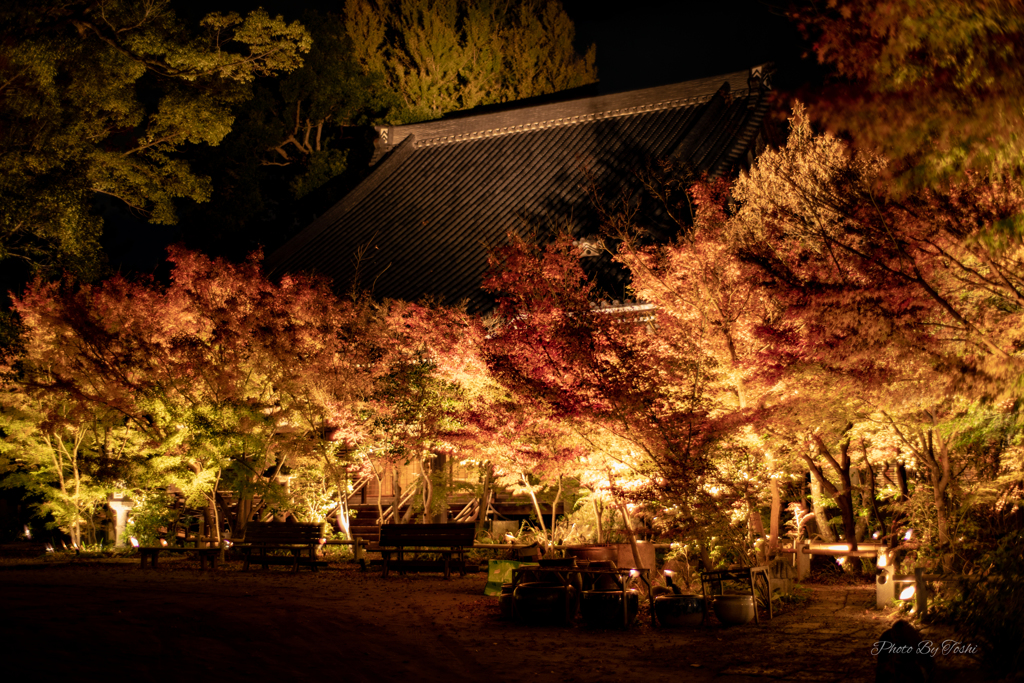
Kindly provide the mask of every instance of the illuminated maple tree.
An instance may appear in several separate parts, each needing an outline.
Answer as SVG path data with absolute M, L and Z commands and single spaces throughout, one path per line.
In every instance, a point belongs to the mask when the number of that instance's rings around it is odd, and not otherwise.
M 115 278 L 98 285 L 69 288 L 38 283 L 15 303 L 26 329 L 25 354 L 17 381 L 29 391 L 52 395 L 95 410 L 100 407 L 117 416 L 111 423 L 134 437 L 132 456 L 165 473 L 164 482 L 177 484 L 193 502 L 205 499 L 215 526 L 228 507 L 220 491 L 233 489 L 238 497 L 237 515 L 232 515 L 233 532 L 241 534 L 252 512 L 253 495 L 273 496 L 264 475 L 276 476 L 290 459 L 328 455 L 327 442 L 342 444 L 358 442 L 366 429 L 359 411 L 373 389 L 373 347 L 367 343 L 368 318 L 358 303 L 338 301 L 324 284 L 313 280 L 285 279 L 277 286 L 261 276 L 258 257 L 236 266 L 175 248 L 169 257 L 174 267 L 169 285 Z
M 514 393 L 543 405 L 552 418 L 569 421 L 581 438 L 591 443 L 590 452 L 613 458 L 630 467 L 631 476 L 646 481 L 645 489 L 685 501 L 695 481 L 707 471 L 710 453 L 718 441 L 722 427 L 713 417 L 706 389 L 718 379 L 720 370 L 695 338 L 663 336 L 637 311 L 608 312 L 596 307 L 594 286 L 579 264 L 580 251 L 565 237 L 541 247 L 517 238 L 495 254 L 485 287 L 497 295 L 499 322 L 484 345 L 488 363 L 497 380 Z
M 641 248 L 636 235 L 644 231 L 634 212 L 607 217 L 606 222 L 621 240 L 616 260 L 630 268 L 630 292 L 655 308 L 657 335 L 664 347 L 660 353 L 672 354 L 675 347 L 695 342 L 714 362 L 719 371 L 706 390 L 713 397 L 714 413 L 719 419 L 730 418 L 736 423 L 730 430 L 729 447 L 718 448 L 712 475 L 705 478 L 702 507 L 722 514 L 723 491 L 732 491 L 734 514 L 739 511 L 748 535 L 747 545 L 752 548 L 754 533 L 763 534 L 757 511 L 760 495 L 767 489 L 770 493 L 770 545 L 777 548 L 782 501 L 779 480 L 787 470 L 766 445 L 764 437 L 744 422 L 763 409 L 763 388 L 754 380 L 757 368 L 753 358 L 762 344 L 756 332 L 775 311 L 767 293 L 752 275 L 752 267 L 736 257 L 724 235 L 729 216 L 725 208 L 730 185 L 727 181 L 698 181 L 678 169 L 667 166 L 646 182 L 650 195 L 659 198 L 663 214 L 672 218 L 678 237 L 671 243 Z M 691 532 L 699 537 L 705 524 L 690 524 Z M 697 543 L 704 552 L 708 544 L 702 540 Z
M 997 226 L 1024 210 L 1024 197 L 1018 185 L 971 175 L 895 199 L 880 187 L 887 161 L 882 156 L 853 149 L 832 136 L 815 134 L 801 108 L 796 108 L 786 147 L 765 153 L 736 183 L 732 193 L 740 206 L 730 223 L 738 257 L 758 268 L 760 281 L 780 304 L 780 315 L 760 331 L 767 345 L 764 369 L 777 371 L 779 396 L 801 390 L 792 413 L 806 420 L 816 402 L 833 414 L 831 433 L 811 432 L 816 451 L 833 467 L 848 490 L 847 429 L 861 416 L 873 415 L 888 423 L 931 476 L 940 547 L 949 545 L 948 490 L 952 475 L 946 423 L 958 413 L 956 398 L 1012 400 L 1019 396 L 1022 298 L 1024 281 L 1019 240 L 1004 235 Z M 808 371 L 820 378 L 808 393 Z
M 939 0 L 840 0 L 827 3 L 795 3 L 788 12 L 808 37 L 820 62 L 834 69 L 835 77 L 815 96 L 815 109 L 829 125 L 851 136 L 861 146 L 879 148 L 898 163 L 894 169 L 907 188 L 931 183 L 972 170 L 988 174 L 1015 174 L 1024 170 L 1019 130 L 1024 123 L 1024 62 L 1020 47 L 1024 39 L 1024 5 L 1018 0 L 989 0 L 982 2 Z

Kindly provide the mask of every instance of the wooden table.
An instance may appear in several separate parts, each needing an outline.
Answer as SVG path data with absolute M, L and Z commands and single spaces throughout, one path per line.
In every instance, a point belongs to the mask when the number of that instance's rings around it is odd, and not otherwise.
M 649 577 L 649 569 L 636 570 L 627 568 L 589 569 L 582 567 L 571 566 L 563 567 L 544 567 L 536 565 L 524 565 L 513 569 L 512 591 L 513 595 L 512 611 L 513 619 L 517 618 L 514 595 L 523 575 L 527 573 L 532 573 L 548 576 L 566 589 L 566 609 L 568 613 L 569 599 L 569 593 L 568 588 L 571 584 L 573 575 L 580 575 L 582 579 L 593 579 L 602 575 L 610 575 L 615 577 L 621 591 L 623 610 L 623 628 L 628 628 L 629 623 L 627 594 L 628 590 L 628 578 L 634 570 L 647 588 L 647 592 L 650 603 L 652 625 L 656 624 L 655 619 L 653 599 Z
M 760 624 L 755 586 L 755 582 L 762 578 L 766 589 L 769 612 L 769 618 L 773 619 L 773 614 L 771 602 L 771 586 L 768 565 L 761 566 L 701 571 L 702 592 L 704 599 L 705 620 L 706 622 L 709 608 L 708 589 L 709 585 L 713 591 L 717 589 L 717 595 L 724 595 L 722 583 L 729 580 L 742 582 L 749 588 L 753 603 L 756 624 Z

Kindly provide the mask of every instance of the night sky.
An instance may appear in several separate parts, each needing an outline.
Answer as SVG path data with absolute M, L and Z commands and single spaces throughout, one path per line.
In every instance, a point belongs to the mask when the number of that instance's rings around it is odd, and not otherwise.
M 779 69 L 780 84 L 788 89 L 797 87 L 811 75 L 810 65 L 800 58 L 807 48 L 792 23 L 768 3 L 755 0 L 722 0 L 718 2 L 697 2 L 690 0 L 639 0 L 632 2 L 617 0 L 563 0 L 563 5 L 575 22 L 580 52 L 589 44 L 597 44 L 598 72 L 604 92 L 615 92 L 671 83 L 741 70 L 765 62 L 775 62 Z
M 575 23 L 578 50 L 582 53 L 591 44 L 597 44 L 598 73 L 603 92 L 615 92 L 671 83 L 740 70 L 769 60 L 780 66 L 779 76 L 784 87 L 795 86 L 808 77 L 808 67 L 800 58 L 806 48 L 793 24 L 780 13 L 786 0 L 562 0 L 563 6 Z M 232 10 L 243 13 L 257 7 L 297 20 L 306 7 L 326 12 L 341 10 L 344 0 L 205 0 L 184 5 L 186 14 L 197 19 L 207 12 Z

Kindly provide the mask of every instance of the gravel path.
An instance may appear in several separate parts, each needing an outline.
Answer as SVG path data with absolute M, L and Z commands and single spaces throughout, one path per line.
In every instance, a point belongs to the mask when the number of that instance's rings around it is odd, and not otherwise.
M 287 680 L 325 676 L 334 681 L 496 682 L 763 681 L 874 681 L 875 658 L 870 649 L 894 617 L 874 609 L 873 585 L 807 586 L 806 601 L 784 607 L 772 622 L 729 628 L 714 625 L 692 630 L 665 630 L 652 627 L 644 614 L 628 633 L 575 627 L 529 627 L 500 621 L 496 599 L 483 596 L 484 574 L 446 580 L 437 575 L 393 576 L 386 580 L 348 565 L 294 575 L 280 569 L 242 573 L 234 564 L 213 573 L 198 572 L 194 563 L 169 561 L 156 571 L 140 569 L 135 561 L 0 566 L 0 638 L 7 654 L 39 668 L 45 679 L 70 677 L 78 681 L 106 681 L 115 673 L 139 681 L 192 680 L 242 681 Z M 971 656 L 937 656 L 942 680 L 982 681 L 982 672 Z

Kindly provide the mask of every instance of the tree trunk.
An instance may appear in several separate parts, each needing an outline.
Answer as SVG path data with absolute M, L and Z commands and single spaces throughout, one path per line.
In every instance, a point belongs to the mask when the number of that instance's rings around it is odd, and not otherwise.
M 448 506 L 447 492 L 449 488 L 447 468 L 448 459 L 445 453 L 441 452 L 435 454 L 434 460 L 431 466 L 432 474 L 431 486 L 432 492 L 430 514 L 429 520 L 433 523 L 443 524 L 448 522 L 449 504 Z
M 877 493 L 877 487 L 875 475 L 875 470 L 867 459 L 865 453 L 865 464 L 867 471 L 868 494 L 870 497 L 870 504 L 873 513 L 879 526 L 879 537 L 884 540 L 888 535 L 888 527 L 879 507 Z
M 812 508 L 815 516 L 814 519 L 819 534 L 823 540 L 833 544 L 836 540 L 834 533 L 828 521 L 828 516 L 822 500 L 823 495 L 821 482 L 817 477 L 812 474 L 810 484 Z
M 952 573 L 952 548 L 949 530 L 949 519 L 946 495 L 951 479 L 951 474 L 947 450 L 945 441 L 941 441 L 937 450 L 934 446 L 935 437 L 933 431 L 929 436 L 929 448 L 932 452 L 929 464 L 930 475 L 933 491 L 933 496 L 938 536 L 938 542 L 943 572 Z
M 862 508 L 868 508 L 870 503 L 866 500 L 864 478 L 860 470 L 852 467 L 850 474 L 851 485 L 856 491 L 858 497 Z M 866 517 L 862 515 L 857 515 L 855 510 L 855 536 L 858 542 L 864 541 L 867 531 L 867 525 L 868 521 Z
M 237 538 L 235 531 L 237 524 L 238 511 L 240 510 L 240 506 L 236 506 L 236 511 L 233 516 L 222 491 L 216 490 L 214 493 L 214 499 L 217 506 L 220 511 L 220 518 L 226 522 L 231 534 L 231 538 Z
M 476 520 L 476 534 L 479 535 L 483 530 L 486 523 L 487 513 L 490 503 L 491 489 L 491 485 L 493 474 L 493 467 L 489 462 L 483 466 L 483 474 L 481 492 Z
M 883 477 L 899 491 L 899 496 L 895 502 L 900 503 L 905 503 L 910 499 L 906 468 L 903 463 L 898 460 L 892 466 L 895 478 L 895 482 L 888 474 L 888 467 L 882 473 Z M 898 510 L 894 510 L 888 528 L 889 533 L 887 544 L 889 549 L 894 549 L 899 545 L 901 538 L 899 532 L 905 518 L 904 514 Z
M 823 489 L 835 500 L 839 507 L 844 529 L 845 540 L 849 543 L 851 550 L 857 550 L 856 523 L 852 498 L 852 485 L 850 476 L 851 460 L 849 454 L 849 440 L 843 441 L 840 446 L 840 457 L 838 461 L 830 452 L 819 435 L 815 434 L 813 438 L 819 454 L 828 462 L 839 477 L 841 488 L 837 487 L 824 477 L 822 469 L 807 454 L 802 454 L 812 473 L 820 482 Z
M 849 544 L 851 550 L 857 550 L 856 518 L 853 507 L 852 495 L 849 489 L 846 489 L 837 496 L 837 502 L 839 505 L 844 528 L 844 538 Z
M 595 495 L 591 499 L 595 515 L 596 525 L 596 532 L 597 536 L 596 541 L 599 544 L 603 543 L 603 505 L 600 505 Z
M 556 527 L 557 507 L 559 503 L 562 491 L 562 477 L 560 474 L 558 481 L 558 487 L 552 502 L 551 519 L 551 523 L 550 525 L 552 537 L 553 537 Z
M 541 510 L 534 490 L 532 486 L 529 482 L 528 477 L 525 473 L 521 473 L 521 477 L 531 499 L 539 522 L 541 526 L 544 536 L 550 540 L 550 537 L 546 528 L 543 515 Z
M 239 539 L 244 537 L 247 524 L 253 513 L 254 496 L 252 492 L 240 493 L 236 509 L 236 513 L 232 529 L 234 538 Z
M 402 491 L 400 481 L 399 469 L 397 466 L 393 468 L 392 478 L 393 482 L 393 501 L 391 507 L 391 523 L 394 524 L 399 522 L 399 510 Z
M 403 524 L 411 523 L 414 512 L 414 506 L 409 505 L 406 511 L 399 521 Z M 414 489 L 419 486 L 423 486 L 424 478 L 420 477 L 413 481 L 410 486 Z M 410 501 L 415 495 L 415 491 L 405 493 Z
M 343 476 L 339 477 L 336 484 L 339 498 L 339 502 L 336 520 L 336 526 L 339 532 L 343 533 L 347 539 L 351 539 L 351 515 L 349 505 L 349 474 L 347 469 L 343 469 Z
M 620 502 L 618 505 L 623 520 L 624 526 L 630 545 L 635 565 L 637 569 L 654 569 L 644 567 L 639 554 L 637 543 L 630 518 L 627 512 L 626 505 Z
M 936 516 L 941 562 L 944 573 L 952 573 L 953 569 L 952 564 L 952 547 L 949 532 L 949 523 L 946 499 L 944 491 L 939 489 L 939 487 L 933 483 L 934 491 L 934 497 L 936 509 Z
M 781 495 L 779 483 L 777 477 L 771 477 L 771 502 L 770 525 L 769 556 L 778 553 L 780 546 L 780 528 L 781 506 Z
M 431 508 L 433 504 L 433 483 L 422 458 L 418 462 L 419 472 L 422 482 L 422 498 L 423 504 L 422 523 L 431 523 Z
M 948 440 L 937 433 L 935 429 L 929 429 L 925 454 L 925 460 L 929 468 L 935 506 L 938 538 L 942 567 L 945 573 L 952 573 L 952 550 L 946 494 L 952 479 L 952 474 L 948 451 Z
M 372 473 L 377 484 L 376 504 L 378 511 L 378 523 L 382 523 L 384 518 L 384 512 L 382 503 L 383 481 L 383 476 L 377 473 L 377 469 L 371 459 L 370 464 Z
M 754 548 L 755 561 L 757 565 L 767 564 L 767 546 L 757 550 L 754 545 L 754 536 L 760 536 L 763 540 L 764 534 L 763 521 L 750 496 L 746 497 L 748 520 L 748 541 L 749 547 Z

